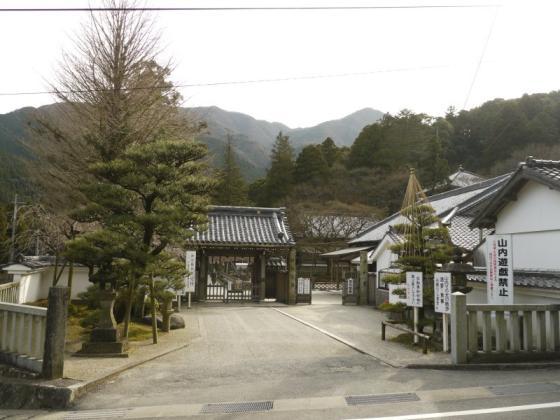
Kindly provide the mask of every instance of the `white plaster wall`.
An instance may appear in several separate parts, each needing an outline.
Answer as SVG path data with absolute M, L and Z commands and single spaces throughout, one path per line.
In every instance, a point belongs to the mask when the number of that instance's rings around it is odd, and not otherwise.
M 560 191 L 555 190 L 534 181 L 529 181 L 519 192 L 517 196 L 517 200 L 509 203 L 503 208 L 499 214 L 496 224 L 496 233 L 515 233 L 560 230 Z
M 387 245 L 384 245 L 384 248 L 378 256 L 376 261 L 378 262 L 376 267 L 377 271 L 377 277 L 379 280 L 379 272 L 384 269 L 389 268 L 393 262 L 397 260 L 397 255 L 392 252 L 390 248 L 391 244 Z
M 41 272 L 34 272 L 26 274 L 22 274 L 19 280 L 20 286 L 19 303 L 24 303 L 33 302 L 42 299 L 41 284 Z
M 78 294 L 85 291 L 91 285 L 93 285 L 89 281 L 88 269 L 83 267 L 74 267 L 72 286 L 71 299 L 78 299 Z M 48 296 L 48 289 L 52 284 L 53 274 L 54 268 L 50 267 L 48 270 L 47 278 L 44 284 L 46 285 L 45 296 Z M 63 272 L 58 283 L 59 285 L 68 286 L 68 267 L 65 267 Z
M 512 234 L 513 248 L 513 269 L 553 270 L 560 270 L 560 230 L 548 231 Z M 560 209 L 557 217 L 560 219 Z
M 54 269 L 52 267 L 28 274 L 22 274 L 20 278 L 20 288 L 19 303 L 25 303 L 32 302 L 43 299 L 47 299 L 49 289 L 53 283 L 53 273 Z M 81 267 L 75 267 L 74 269 L 71 299 L 78 299 L 78 294 L 86 290 L 92 283 L 89 282 L 88 269 Z M 67 269 L 65 269 L 58 283 L 60 285 L 68 286 L 68 274 Z

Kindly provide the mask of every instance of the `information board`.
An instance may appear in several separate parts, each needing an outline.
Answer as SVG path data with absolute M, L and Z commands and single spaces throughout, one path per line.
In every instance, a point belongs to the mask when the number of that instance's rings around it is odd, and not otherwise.
M 488 304 L 508 305 L 514 303 L 514 289 L 513 266 L 512 241 L 511 235 L 488 235 L 486 239 L 487 288 L 487 300 Z
M 451 310 L 451 302 L 452 280 L 451 273 L 439 272 L 434 273 L 434 308 L 435 312 L 441 313 L 450 314 Z
M 310 294 L 311 290 L 310 282 L 311 282 L 310 278 L 298 278 L 298 287 L 297 293 L 301 295 L 306 294 Z
M 354 280 L 353 278 L 349 278 L 346 280 L 347 284 L 347 295 L 353 295 L 354 293 Z
M 185 278 L 185 286 L 184 293 L 195 293 L 196 264 L 196 251 L 186 251 L 186 266 L 187 274 Z
M 423 307 L 423 276 L 421 272 L 406 272 L 407 296 L 407 306 L 418 307 Z

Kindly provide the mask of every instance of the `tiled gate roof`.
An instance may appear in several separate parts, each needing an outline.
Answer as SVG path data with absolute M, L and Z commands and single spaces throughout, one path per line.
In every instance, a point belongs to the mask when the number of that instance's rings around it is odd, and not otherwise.
M 229 206 L 213 206 L 208 213 L 208 230 L 200 232 L 196 232 L 189 242 L 198 246 L 231 247 L 289 247 L 295 245 L 286 217 L 284 208 L 239 207 Z

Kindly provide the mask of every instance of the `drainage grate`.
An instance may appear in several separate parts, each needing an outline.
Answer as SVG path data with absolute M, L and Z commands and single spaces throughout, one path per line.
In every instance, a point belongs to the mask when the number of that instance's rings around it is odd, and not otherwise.
M 411 401 L 419 401 L 419 397 L 414 393 L 400 393 L 398 394 L 382 394 L 372 395 L 350 396 L 345 397 L 347 405 L 365 405 L 372 404 L 393 403 Z
M 536 383 L 532 384 L 511 385 L 495 386 L 491 386 L 487 388 L 495 395 L 500 396 L 518 395 L 538 393 L 553 392 L 560 392 L 560 386 L 556 384 L 552 383 Z
M 273 409 L 273 401 L 261 401 L 259 402 L 250 402 L 228 403 L 215 403 L 205 404 L 202 409 L 200 413 L 239 413 L 250 412 L 267 411 Z
M 114 418 L 121 418 L 126 416 L 128 409 L 113 409 L 111 410 L 98 410 L 78 411 L 70 412 L 64 416 L 64 420 L 92 420 Z

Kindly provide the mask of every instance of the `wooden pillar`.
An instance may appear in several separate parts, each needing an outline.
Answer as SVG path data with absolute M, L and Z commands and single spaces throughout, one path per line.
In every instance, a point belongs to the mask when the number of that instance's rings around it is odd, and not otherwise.
M 259 292 L 259 297 L 261 301 L 264 301 L 266 297 L 266 272 L 267 258 L 264 252 L 263 252 L 260 257 L 259 278 L 260 289 Z
M 360 281 L 358 292 L 359 292 L 358 303 L 360 305 L 368 305 L 368 252 L 369 251 L 365 250 L 360 252 L 360 262 L 359 283 Z
M 198 284 L 199 288 L 198 289 L 198 298 L 201 302 L 206 299 L 207 289 L 207 285 L 208 263 L 208 256 L 201 253 L 200 258 L 200 264 Z
M 287 303 L 290 304 L 296 304 L 296 248 L 290 248 L 288 256 L 288 283 L 287 298 L 288 296 Z

